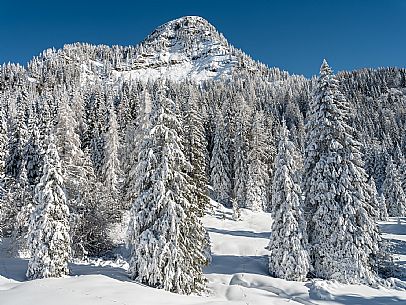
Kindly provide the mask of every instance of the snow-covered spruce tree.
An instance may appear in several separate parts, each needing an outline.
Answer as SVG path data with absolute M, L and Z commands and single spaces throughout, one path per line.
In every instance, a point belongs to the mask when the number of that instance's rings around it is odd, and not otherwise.
M 173 102 L 167 98 L 165 92 L 160 89 L 155 100 L 151 115 L 151 121 L 140 147 L 137 166 L 134 172 L 135 178 L 135 188 L 137 196 L 133 203 L 130 214 L 130 221 L 128 233 L 128 244 L 131 249 L 131 253 L 129 273 L 131 278 L 139 282 L 150 286 L 184 294 L 201 291 L 204 287 L 204 278 L 202 272 L 202 266 L 206 263 L 205 252 L 205 231 L 200 221 L 195 214 L 190 202 L 191 192 L 188 177 L 185 173 L 191 168 L 182 151 L 181 140 L 179 136 L 182 130 L 178 120 L 173 113 Z
M 406 215 L 406 196 L 401 186 L 400 178 L 398 170 L 396 164 L 393 163 L 392 159 L 390 159 L 386 168 L 386 178 L 383 185 L 383 194 L 385 198 L 386 203 L 389 216 L 398 217 L 402 217 Z
M 6 159 L 8 156 L 8 149 L 7 126 L 6 111 L 5 102 L 0 98 L 0 242 L 3 235 L 3 231 L 7 226 L 8 219 L 6 209 L 7 211 L 6 198 L 7 193 L 6 190 Z
M 48 149 L 44 159 L 44 166 L 43 175 L 35 190 L 35 208 L 31 216 L 28 241 L 31 257 L 28 264 L 28 269 L 26 274 L 28 279 L 32 279 L 54 277 L 60 277 L 69 274 L 68 261 L 71 251 L 69 229 L 69 209 L 67 205 L 64 190 L 64 183 L 61 171 L 61 165 L 57 150 L 52 136 L 50 136 Z
M 17 110 L 13 110 L 9 118 L 9 124 L 8 130 L 9 134 L 8 143 L 8 148 L 7 150 L 8 154 L 6 158 L 5 167 L 6 176 L 17 179 L 20 174 L 21 167 L 23 156 L 23 151 L 27 138 L 27 127 L 25 123 L 26 121 L 24 104 L 21 100 L 20 96 L 13 107 L 17 107 Z
M 11 235 L 13 239 L 13 249 L 17 252 L 24 251 L 25 245 L 25 235 L 29 220 L 29 206 L 31 205 L 33 189 L 38 181 L 30 181 L 29 176 L 36 171 L 38 175 L 42 169 L 34 167 L 35 159 L 39 159 L 39 153 L 35 151 L 32 135 L 36 131 L 34 124 L 30 124 L 31 129 L 27 130 L 26 121 L 27 116 L 24 110 L 23 102 L 19 101 L 15 107 L 22 107 L 16 110 L 16 114 L 9 119 L 10 127 L 9 148 L 13 153 L 8 155 L 7 162 L 7 176 L 4 176 L 3 182 L 5 188 L 4 199 L 5 228 L 7 235 Z M 31 107 L 30 107 L 28 124 L 34 119 L 34 115 Z
M 29 185 L 35 187 L 39 182 L 39 180 L 42 174 L 43 160 L 44 151 L 43 148 L 44 144 L 40 143 L 40 133 L 35 113 L 31 107 L 29 116 L 28 121 L 28 140 L 25 146 L 24 153 L 24 158 L 26 169 L 27 178 Z
M 88 92 L 85 95 L 85 107 L 84 105 L 85 118 L 84 123 L 86 124 L 87 128 L 84 135 L 82 135 L 83 143 L 83 147 L 90 148 L 91 156 L 96 175 L 100 176 L 101 169 L 104 159 L 104 138 L 103 136 L 107 128 L 106 118 L 107 109 L 105 103 L 106 96 L 100 81 L 96 81 L 91 88 L 88 88 Z
M 217 201 L 223 204 L 228 206 L 230 202 L 231 185 L 230 174 L 231 170 L 230 167 L 230 163 L 228 153 L 226 145 L 227 142 L 226 137 L 226 132 L 224 120 L 222 115 L 219 110 L 216 120 L 216 125 L 214 137 L 214 144 L 210 163 L 211 173 L 210 178 L 210 182 L 213 188 L 215 195 Z
M 355 130 L 346 123 L 350 115 L 349 105 L 339 90 L 339 83 L 325 60 L 321 68 L 313 100 L 311 101 L 306 128 L 307 133 L 305 153 L 304 172 L 305 215 L 307 222 L 307 232 L 309 237 L 310 253 L 315 277 L 327 279 L 334 279 L 341 282 L 350 283 L 373 283 L 376 278 L 376 260 L 380 238 L 370 203 L 370 191 L 360 152 L 361 145 L 355 138 Z
M 119 139 L 116 115 L 113 103 L 111 100 L 109 107 L 109 113 L 108 128 L 105 134 L 104 161 L 101 169 L 102 175 L 102 179 L 105 190 L 108 195 L 106 206 L 111 216 L 114 220 L 119 221 L 121 212 L 118 201 L 119 191 L 119 184 L 121 173 L 120 163 L 118 157 Z
M 209 199 L 207 191 L 207 184 L 208 184 L 206 172 L 206 163 L 207 141 L 205 137 L 202 117 L 198 109 L 198 103 L 197 94 L 194 89 L 195 88 L 189 87 L 189 96 L 186 100 L 186 114 L 183 125 L 185 131 L 184 135 L 185 139 L 185 154 L 188 158 L 188 162 L 192 165 L 192 169 L 190 172 L 190 177 L 193 184 L 192 186 L 197 210 L 197 215 L 201 218 L 204 214 L 206 209 L 209 205 Z
M 39 133 L 40 138 L 39 142 L 41 146 L 41 151 L 44 152 L 47 150 L 47 137 L 49 136 L 52 125 L 50 109 L 49 104 L 49 100 L 51 97 L 45 94 L 42 94 L 38 100 L 38 102 L 37 106 L 38 110 L 37 110 L 40 115 L 37 116 Z
M 259 211 L 266 210 L 268 206 L 267 193 L 266 186 L 269 180 L 267 169 L 267 166 L 264 161 L 266 158 L 266 147 L 265 132 L 263 124 L 263 112 L 258 112 L 254 114 L 252 123 L 249 149 L 247 158 L 248 168 L 248 173 L 246 189 L 246 206 L 254 211 Z
M 2 196 L 3 206 L 3 229 L 7 236 L 11 236 L 13 240 L 13 248 L 14 254 L 24 254 L 26 246 L 25 237 L 29 221 L 30 210 L 32 205 L 33 190 L 34 186 L 30 185 L 27 176 L 27 172 L 25 164 L 26 161 L 23 160 L 21 166 L 20 174 L 18 179 L 8 177 L 4 180 L 6 187 Z
M 30 220 L 30 216 L 33 210 L 33 190 L 34 186 L 30 185 L 28 180 L 26 167 L 23 161 L 19 179 L 14 182 L 9 189 L 7 200 L 14 202 L 15 215 L 12 219 L 12 230 L 13 250 L 14 254 L 21 257 L 25 257 L 28 251 L 27 246 L 27 236 Z
M 101 253 L 94 252 L 94 249 L 100 249 L 108 247 L 109 241 L 99 239 L 106 236 L 97 230 L 104 228 L 107 222 L 111 221 L 109 216 L 107 204 L 108 200 L 107 192 L 101 189 L 100 184 L 92 188 L 96 183 L 93 170 L 88 162 L 87 157 L 81 147 L 81 143 L 80 138 L 77 132 L 78 126 L 78 121 L 74 118 L 73 113 L 66 95 L 68 91 L 63 90 L 55 93 L 59 98 L 58 121 L 56 127 L 56 132 L 55 136 L 56 144 L 61 161 L 61 169 L 63 178 L 65 182 L 65 193 L 67 202 L 70 212 L 70 234 L 72 241 L 72 256 L 82 258 L 88 255 L 96 255 Z M 99 200 L 95 198 L 104 191 L 104 200 Z M 94 226 L 96 216 L 100 225 Z M 102 247 L 103 243 L 106 243 L 106 247 Z M 97 205 L 93 203 L 97 201 Z
M 274 122 L 278 120 L 272 116 L 265 116 L 264 119 L 264 139 L 267 144 L 264 149 L 264 153 L 265 159 L 264 157 L 265 169 L 266 173 L 265 177 L 267 177 L 267 182 L 266 186 L 270 184 L 273 178 L 274 174 L 274 167 L 277 150 L 276 143 L 276 135 L 275 137 L 276 132 L 274 129 Z M 270 212 L 272 211 L 272 194 L 271 187 L 266 187 L 266 198 L 267 206 L 263 208 L 265 211 Z
M 125 176 L 126 177 L 123 188 L 126 192 L 125 197 L 125 209 L 130 209 L 133 203 L 138 196 L 136 187 L 138 178 L 137 173 L 138 158 L 142 143 L 148 132 L 149 134 L 149 125 L 150 121 L 149 118 L 151 111 L 152 100 L 150 95 L 146 88 L 144 88 L 144 94 L 141 103 L 140 118 L 138 122 L 131 127 L 135 129 L 131 132 L 126 133 L 125 143 L 127 143 L 124 154 Z M 130 138 L 131 134 L 133 138 Z M 137 128 L 135 128 L 136 124 Z
M 393 155 L 393 162 L 396 163 L 399 168 L 401 164 L 405 163 L 405 158 L 399 145 L 399 143 L 396 143 L 395 147 L 394 147 L 392 155 Z
M 69 93 L 70 97 L 70 104 L 74 119 L 76 123 L 76 130 L 80 137 L 81 142 L 82 146 L 82 149 L 85 149 L 83 141 L 84 140 L 84 136 L 88 131 L 88 127 L 86 123 L 86 119 L 85 104 L 83 96 L 83 90 L 75 90 L 74 88 L 70 87 Z
M 5 171 L 5 161 L 8 154 L 7 149 L 7 139 L 8 141 L 7 134 L 7 122 L 5 108 L 4 106 L 0 104 L 0 177 L 1 181 L 3 181 L 2 176 L 4 179 Z
M 138 88 L 132 88 L 132 83 L 124 83 L 122 88 L 119 93 L 120 105 L 119 103 L 117 118 L 119 125 L 119 132 L 121 136 L 123 145 L 121 152 L 122 157 L 121 163 L 125 177 L 128 176 L 128 173 L 134 163 L 133 159 L 137 157 L 137 154 L 133 155 L 134 148 L 137 144 L 134 140 L 136 132 L 140 122 L 143 118 L 140 112 L 143 109 L 142 104 L 150 98 L 150 96 L 144 84 Z
M 79 135 L 77 133 L 77 121 L 74 119 L 72 110 L 67 99 L 67 91 L 64 90 L 57 93 L 59 96 L 59 104 L 57 121 L 55 135 L 56 146 L 59 154 L 62 166 L 62 172 L 66 185 L 66 194 L 69 206 L 74 206 L 79 201 L 80 195 L 80 186 L 79 188 L 80 181 L 84 176 L 82 167 L 83 165 L 84 154 L 81 148 L 81 143 Z
M 386 178 L 386 169 L 390 156 L 385 146 L 381 145 L 377 154 L 375 162 L 374 176 L 378 193 L 383 193 L 383 184 Z
M 387 209 L 385 196 L 382 194 L 380 194 L 379 196 L 378 194 L 379 212 L 379 220 L 384 221 L 388 221 L 389 219 L 389 217 Z
M 2 238 L 3 232 L 3 228 L 5 225 L 5 203 L 4 198 L 6 194 L 5 187 L 5 160 L 8 154 L 7 149 L 7 124 L 5 108 L 2 103 L 2 99 L 0 97 L 0 243 Z
M 300 110 L 298 103 L 293 102 L 293 100 L 289 99 L 286 104 L 285 109 L 284 117 L 286 121 L 286 125 L 291 132 L 291 140 L 299 150 L 299 151 L 303 151 L 303 145 L 305 130 L 303 114 Z
M 375 219 L 378 220 L 387 220 L 388 216 L 385 201 L 383 194 L 380 196 L 377 191 L 375 181 L 373 177 L 371 176 L 368 181 L 371 194 L 371 206 L 375 211 Z
M 194 210 L 197 217 L 203 217 L 207 209 L 211 208 L 208 192 L 208 176 L 206 172 L 208 165 L 208 152 L 207 147 L 208 145 L 203 124 L 204 119 L 201 113 L 198 109 L 202 109 L 203 105 L 198 97 L 198 89 L 187 83 L 180 85 L 179 89 L 186 94 L 182 99 L 182 93 L 174 94 L 174 98 L 178 98 L 177 103 L 177 116 L 184 119 L 181 122 L 183 132 L 180 136 L 182 140 L 183 151 L 188 161 L 192 167 L 187 173 L 189 177 L 191 192 L 190 203 Z M 206 231 L 203 243 L 203 252 L 206 259 L 208 265 L 212 260 L 211 253 L 211 242 L 208 232 Z
M 271 275 L 289 280 L 295 280 L 300 281 L 305 279 L 309 270 L 309 256 L 307 246 L 306 226 L 301 208 L 301 192 L 300 183 L 297 178 L 298 165 L 295 156 L 298 152 L 293 143 L 289 139 L 289 133 L 283 120 L 278 148 L 278 153 L 275 162 L 275 173 L 272 186 L 272 201 L 273 209 L 272 216 L 273 220 L 269 245 L 270 252 L 269 259 L 269 271 Z
M 96 89 L 97 90 L 101 90 L 101 99 L 94 110 L 95 128 L 93 129 L 91 145 L 92 159 L 96 174 L 101 175 L 102 166 L 105 159 L 104 158 L 105 150 L 104 152 L 105 144 L 105 138 L 104 136 L 107 130 L 108 126 L 108 109 L 109 103 L 106 102 L 111 99 L 112 92 L 108 86 L 104 86 L 104 88 Z M 98 84 L 98 86 L 102 86 L 102 84 Z
M 6 218 L 7 220 L 6 211 L 6 203 L 5 196 L 6 198 L 5 181 L 5 176 L 3 171 L 0 171 L 0 243 L 3 237 L 3 231 L 6 226 Z
M 6 193 L 5 186 L 6 188 L 5 182 L 6 184 L 5 175 L 5 162 L 8 155 L 7 147 L 8 145 L 7 130 L 6 107 L 5 108 L 6 101 L 5 96 L 0 95 L 0 243 L 3 236 L 3 230 L 5 226 L 6 220 L 6 215 L 5 211 L 6 207 L 5 200 Z
M 76 227 L 71 241 L 77 243 L 71 247 L 76 257 L 91 256 L 99 256 L 103 254 L 111 248 L 111 241 L 108 235 L 108 224 L 111 222 L 110 217 L 111 213 L 105 205 L 106 201 L 110 200 L 110 195 L 106 192 L 105 188 L 101 182 L 97 181 L 92 164 L 89 151 L 87 149 L 84 153 L 85 157 L 83 167 L 85 171 L 86 183 L 81 183 L 81 203 L 80 208 L 76 214 L 75 219 Z
M 70 213 L 70 233 L 72 240 L 72 255 L 75 257 L 82 257 L 87 254 L 84 250 L 83 241 L 81 237 L 84 233 L 80 231 L 82 227 L 81 222 L 83 218 L 84 208 L 82 200 L 83 183 L 87 183 L 85 170 L 83 166 L 84 158 L 84 154 L 81 148 L 81 144 L 79 136 L 76 131 L 77 129 L 77 120 L 74 119 L 67 95 L 67 91 L 65 89 L 55 93 L 59 101 L 57 121 L 55 128 L 55 144 L 57 148 L 61 163 L 61 171 L 64 182 L 66 200 Z
M 399 163 L 398 169 L 399 167 L 400 179 L 401 185 L 404 192 L 406 195 L 406 161 L 404 158 L 400 164 Z
M 380 215 L 380 211 L 381 205 L 380 207 L 379 197 L 373 177 L 369 177 L 368 180 L 368 186 L 367 190 L 369 194 L 370 201 L 369 202 L 369 213 L 376 221 L 379 220 Z
M 0 242 L 2 242 L 3 235 L 4 223 L 5 222 L 4 217 L 5 219 L 4 212 L 4 201 L 3 199 L 4 189 L 1 183 L 0 185 Z
M 232 205 L 234 210 L 239 210 L 240 207 L 252 207 L 247 205 L 246 197 L 247 191 L 246 185 L 247 183 L 247 162 L 248 140 L 248 121 L 247 117 L 249 114 L 249 109 L 243 100 L 239 106 L 235 120 L 235 131 L 233 147 L 234 158 L 233 159 L 233 171 L 234 175 L 233 186 L 233 198 Z M 236 213 L 233 214 L 236 216 Z

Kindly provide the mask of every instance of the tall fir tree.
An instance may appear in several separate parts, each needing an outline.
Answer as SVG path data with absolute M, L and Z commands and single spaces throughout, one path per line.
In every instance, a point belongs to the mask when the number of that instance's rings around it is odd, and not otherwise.
M 406 195 L 406 161 L 404 157 L 401 161 L 401 162 L 398 167 L 399 168 L 400 180 L 401 185 L 404 192 Z
M 386 168 L 386 178 L 383 185 L 383 194 L 385 198 L 386 203 L 389 217 L 390 216 L 402 217 L 406 215 L 406 196 L 401 185 L 400 176 L 396 164 L 390 159 Z
M 87 232 L 93 230 L 85 225 L 88 223 L 87 218 L 90 213 L 90 207 L 86 206 L 86 202 L 85 198 L 89 198 L 88 192 L 94 192 L 87 187 L 91 183 L 89 180 L 89 166 L 86 165 L 86 157 L 83 151 L 79 135 L 77 132 L 78 128 L 78 122 L 74 117 L 65 89 L 55 93 L 59 100 L 59 104 L 55 136 L 56 144 L 61 161 L 62 171 L 62 175 L 65 182 L 65 191 L 67 203 L 70 211 L 70 224 L 72 243 L 72 256 L 81 258 L 87 255 L 91 252 L 85 246 L 95 242 L 84 239 L 91 236 Z M 98 210 L 106 210 L 107 200 L 99 201 Z M 109 219 L 106 214 L 98 220 L 103 223 Z M 97 208 L 94 204 L 92 208 Z M 95 211 L 91 213 L 99 213 Z
M 29 184 L 34 187 L 38 184 L 41 176 L 42 176 L 43 158 L 44 152 L 40 137 L 40 129 L 39 131 L 37 116 L 32 106 L 30 110 L 28 118 L 28 140 L 25 146 L 24 153 L 24 160 L 26 168 L 27 179 Z
M 138 162 L 138 158 L 141 147 L 143 140 L 146 136 L 146 133 L 149 132 L 150 117 L 152 101 L 151 96 L 145 87 L 144 89 L 144 95 L 141 102 L 141 108 L 140 121 L 136 123 L 137 127 L 133 132 L 126 134 L 126 140 L 127 144 L 125 150 L 125 154 L 126 158 L 125 163 L 125 171 L 126 179 L 124 185 L 124 189 L 126 190 L 125 199 L 125 209 L 130 209 L 134 201 L 137 197 L 137 191 L 135 187 L 137 184 L 136 182 L 138 178 L 136 173 Z M 132 139 L 128 138 L 132 135 Z M 135 128 L 135 124 L 133 127 Z
M 6 158 L 5 168 L 5 172 L 7 176 L 14 179 L 18 179 L 21 170 L 21 166 L 23 161 L 23 154 L 24 148 L 27 138 L 27 131 L 25 109 L 25 103 L 22 101 L 23 99 L 20 95 L 17 99 L 16 104 L 14 105 L 17 109 L 12 109 L 9 119 L 9 125 L 8 129 L 9 133 L 8 148 L 7 150 L 8 154 Z
M 378 252 L 380 237 L 376 223 L 371 214 L 370 192 L 360 150 L 361 145 L 355 138 L 355 131 L 347 123 L 351 112 L 348 103 L 339 90 L 339 83 L 325 60 L 321 67 L 313 100 L 311 101 L 306 128 L 307 134 L 305 154 L 304 180 L 305 210 L 311 255 L 315 276 L 327 279 L 334 279 L 341 282 L 356 283 L 373 283 L 376 279 L 376 259 Z
M 190 177 L 193 184 L 192 186 L 194 195 L 193 197 L 196 205 L 198 217 L 202 217 L 205 213 L 205 209 L 209 207 L 209 199 L 207 189 L 207 185 L 208 183 L 206 173 L 206 165 L 207 141 L 205 137 L 203 122 L 203 119 L 198 110 L 198 101 L 197 94 L 191 86 L 189 89 L 189 95 L 185 102 L 186 114 L 183 125 L 185 130 L 184 134 L 185 140 L 184 151 L 189 163 L 191 164 L 192 168 L 190 172 Z
M 383 193 L 383 185 L 386 178 L 386 169 L 390 156 L 385 146 L 381 145 L 377 154 L 375 162 L 375 175 L 374 175 L 378 192 L 379 193 Z
M 381 195 L 378 195 L 379 209 L 380 207 L 379 214 L 379 220 L 384 221 L 388 221 L 389 219 L 389 217 L 386 202 L 385 196 L 383 194 L 379 194 Z
M 0 178 L 2 182 L 4 180 L 5 172 L 5 163 L 7 155 L 7 144 L 8 140 L 7 133 L 7 123 L 5 107 L 2 105 L 0 105 Z
M 41 146 L 41 150 L 44 154 L 47 149 L 47 139 L 50 133 L 51 127 L 52 129 L 53 124 L 50 111 L 49 101 L 50 97 L 45 94 L 43 94 L 39 97 L 37 105 L 37 110 L 39 115 L 37 116 L 39 133 L 39 142 Z
M 5 164 L 6 158 L 8 154 L 7 149 L 7 126 L 6 113 L 4 105 L 2 100 L 0 98 L 0 241 L 1 241 L 6 220 L 5 209 L 6 208 L 5 203 L 5 197 L 6 193 L 5 186 Z
M 305 280 L 310 267 L 306 231 L 306 226 L 302 210 L 302 194 L 297 174 L 298 170 L 297 157 L 295 157 L 298 153 L 294 145 L 289 139 L 289 134 L 284 121 L 280 133 L 280 139 L 278 147 L 278 153 L 275 162 L 275 173 L 272 185 L 272 207 L 273 205 L 271 235 L 269 245 L 270 252 L 269 257 L 269 270 L 271 275 L 289 280 L 295 280 L 300 281 Z
M 15 203 L 16 210 L 16 214 L 13 220 L 13 229 L 12 233 L 13 249 L 14 254 L 20 257 L 26 257 L 28 253 L 27 244 L 27 235 L 29 227 L 31 214 L 33 211 L 33 190 L 35 186 L 30 185 L 25 164 L 23 163 L 20 176 L 16 183 L 10 191 L 11 198 L 7 198 Z
M 72 110 L 66 96 L 66 92 L 64 89 L 62 92 L 58 92 L 59 100 L 57 123 L 55 130 L 55 139 L 62 166 L 62 173 L 66 183 L 67 198 L 69 206 L 73 206 L 80 201 L 80 187 L 79 189 L 80 180 L 84 177 L 82 168 L 83 164 L 84 154 L 81 145 L 80 138 L 77 132 L 77 122 L 74 118 Z
M 233 144 L 233 171 L 234 175 L 233 184 L 233 192 L 232 194 L 233 200 L 232 204 L 235 210 L 241 207 L 248 207 L 246 199 L 247 191 L 247 170 L 248 172 L 247 163 L 248 139 L 248 122 L 247 118 L 249 111 L 244 101 L 239 106 L 235 120 L 235 132 Z
M 121 206 L 119 206 L 119 197 L 121 173 L 118 148 L 119 148 L 119 141 L 117 120 L 114 105 L 112 101 L 110 101 L 109 110 L 108 128 L 105 134 L 104 160 L 101 171 L 103 184 L 106 192 L 109 195 L 107 199 L 107 209 L 113 218 L 118 221 L 120 218 L 120 214 Z
M 277 118 L 270 116 L 265 116 L 264 121 L 264 140 L 267 144 L 264 148 L 264 159 L 266 175 L 264 176 L 269 179 L 267 179 L 267 185 L 271 184 L 274 174 L 274 167 L 276 155 L 276 133 L 274 129 L 274 125 Z M 265 189 L 267 190 L 266 197 L 267 206 L 265 207 L 265 211 L 272 212 L 272 192 L 270 186 Z
M 202 267 L 206 262 L 205 251 L 205 231 L 191 204 L 191 189 L 186 172 L 191 169 L 182 149 L 180 134 L 181 127 L 175 115 L 173 102 L 166 97 L 165 89 L 159 87 L 152 111 L 150 123 L 141 144 L 138 157 L 138 163 L 134 172 L 135 178 L 135 183 L 134 187 L 137 197 L 134 201 L 130 213 L 130 221 L 128 233 L 128 244 L 131 250 L 130 266 L 129 270 L 131 278 L 139 282 L 150 286 L 184 294 L 201 291 L 204 287 L 204 278 L 202 272 Z
M 31 254 L 26 275 L 28 279 L 32 279 L 54 277 L 60 277 L 69 274 L 68 262 L 71 251 L 69 229 L 69 212 L 64 191 L 64 181 L 62 176 L 60 159 L 52 136 L 50 136 L 48 149 L 44 159 L 44 170 L 40 182 L 36 187 L 35 192 L 35 208 L 31 216 L 28 241 Z
M 387 209 L 385 201 L 383 194 L 379 195 L 377 191 L 376 185 L 374 180 L 372 176 L 369 179 L 369 185 L 371 192 L 371 208 L 375 209 L 376 220 L 381 220 L 383 221 L 388 220 L 388 216 Z
M 85 174 L 86 182 L 81 184 L 81 203 L 80 208 L 77 212 L 73 222 L 76 226 L 73 232 L 72 240 L 75 244 L 72 249 L 76 257 L 93 256 L 99 256 L 104 254 L 111 249 L 112 244 L 109 235 L 108 225 L 112 222 L 111 217 L 111 212 L 105 203 L 110 200 L 110 194 L 106 192 L 104 185 L 98 181 L 93 169 L 89 151 L 87 150 L 83 152 L 85 157 L 83 167 Z
M 230 172 L 231 174 L 230 162 L 228 154 L 225 124 L 222 114 L 219 111 L 216 120 L 216 125 L 214 137 L 214 144 L 210 164 L 211 171 L 210 178 L 210 182 L 213 188 L 215 195 L 217 201 L 223 204 L 228 206 L 230 204 L 231 188 L 231 183 Z
M 246 201 L 246 206 L 255 211 L 259 211 L 266 210 L 268 206 L 267 192 L 266 187 L 269 181 L 267 167 L 265 162 L 266 158 L 266 147 L 265 132 L 263 124 L 263 112 L 256 112 L 253 117 L 250 133 L 250 142 L 247 160 L 248 168 L 247 172 Z

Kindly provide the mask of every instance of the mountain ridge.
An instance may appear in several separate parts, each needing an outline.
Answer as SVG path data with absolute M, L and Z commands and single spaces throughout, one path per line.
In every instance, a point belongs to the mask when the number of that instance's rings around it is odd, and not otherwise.
M 268 75 L 272 81 L 285 80 L 290 76 L 288 72 L 282 71 L 275 67 L 271 68 L 260 62 L 254 60 L 244 52 L 232 46 L 220 32 L 204 18 L 197 16 L 185 16 L 167 22 L 154 29 L 147 37 L 137 44 L 128 46 L 121 46 L 117 45 L 109 46 L 101 44 L 97 45 L 79 42 L 65 45 L 60 49 L 50 48 L 35 56 L 27 65 L 28 79 L 35 82 L 43 65 L 55 66 L 57 61 L 60 64 L 76 66 L 83 77 L 82 83 L 93 82 L 96 78 L 103 79 L 109 78 L 112 82 L 121 83 L 133 79 L 140 79 L 144 81 L 166 78 L 175 81 L 182 81 L 186 80 L 200 83 L 208 80 L 225 79 L 230 79 L 236 70 L 243 70 L 251 74 L 257 74 Z

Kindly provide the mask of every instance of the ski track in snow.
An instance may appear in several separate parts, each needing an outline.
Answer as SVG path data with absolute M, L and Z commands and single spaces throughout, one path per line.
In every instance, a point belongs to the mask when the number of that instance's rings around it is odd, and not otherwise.
M 123 260 L 109 261 L 100 259 L 70 264 L 72 276 L 66 278 L 25 281 L 25 274 L 28 260 L 10 257 L 8 240 L 4 239 L 0 244 L 0 305 L 16 305 L 33 304 L 50 305 L 79 304 L 83 305 L 102 304 L 118 304 L 123 305 L 140 304 L 144 305 L 164 304 L 168 305 L 195 304 L 209 305 L 226 304 L 249 304 L 253 305 L 272 304 L 302 304 L 306 305 L 325 304 L 358 304 L 362 305 L 395 304 L 406 304 L 406 291 L 381 287 L 377 289 L 361 285 L 345 285 L 327 281 L 315 280 L 302 283 L 273 278 L 268 275 L 267 249 L 271 219 L 269 213 L 255 213 L 242 209 L 242 221 L 232 221 L 232 211 L 213 202 L 213 212 L 204 217 L 203 221 L 209 232 L 212 244 L 212 263 L 204 269 L 208 282 L 208 293 L 204 296 L 181 296 L 135 283 L 128 278 L 126 271 L 127 264 Z M 406 266 L 406 218 L 394 219 L 380 224 L 384 238 L 389 239 L 397 255 L 397 264 L 401 267 Z

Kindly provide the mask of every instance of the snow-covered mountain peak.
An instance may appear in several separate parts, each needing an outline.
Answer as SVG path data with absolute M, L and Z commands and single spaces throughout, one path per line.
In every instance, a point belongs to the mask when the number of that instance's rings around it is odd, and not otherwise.
M 226 39 L 222 35 L 217 32 L 216 28 L 205 19 L 198 16 L 186 16 L 168 22 L 160 26 L 149 35 L 146 39 L 147 42 L 151 42 L 154 40 L 168 39 L 169 41 L 174 40 L 178 40 L 175 42 L 182 42 L 185 44 L 195 44 L 202 41 L 213 44 L 220 44 L 224 46 L 228 46 Z
M 190 79 L 195 81 L 199 81 L 213 78 L 226 77 L 231 74 L 233 68 L 238 61 L 226 39 L 208 21 L 201 17 L 195 16 L 186 16 L 166 23 L 160 26 L 155 30 L 138 46 L 139 50 L 137 55 L 133 60 L 131 66 L 131 71 L 127 71 L 119 74 L 128 76 L 129 73 L 132 78 L 142 78 L 146 79 L 164 77 L 174 80 L 179 80 Z

